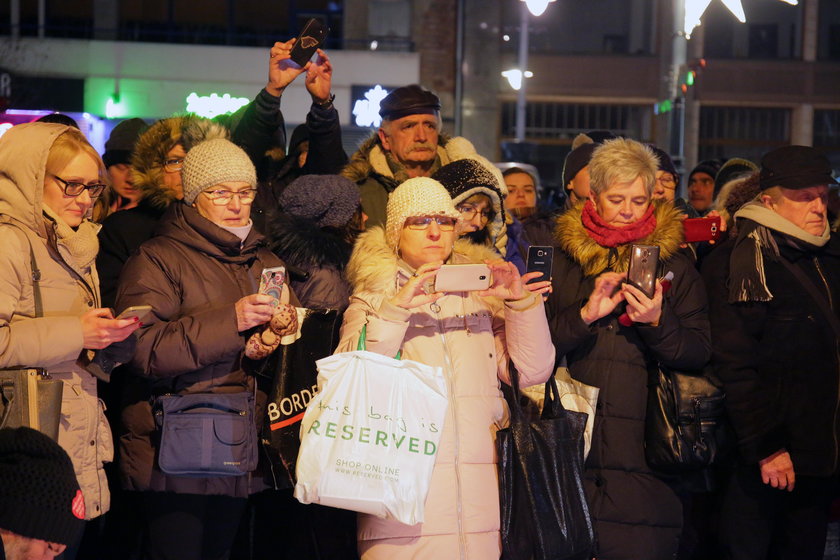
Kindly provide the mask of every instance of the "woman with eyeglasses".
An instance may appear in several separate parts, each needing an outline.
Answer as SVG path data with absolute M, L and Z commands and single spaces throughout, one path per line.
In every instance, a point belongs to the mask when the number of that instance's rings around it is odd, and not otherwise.
M 96 233 L 99 227 L 86 219 L 92 204 L 104 189 L 104 166 L 99 156 L 78 129 L 58 124 L 30 123 L 12 127 L 0 140 L 0 295 L 0 367 L 30 366 L 43 368 L 64 384 L 58 442 L 70 455 L 84 498 L 77 512 L 86 519 L 98 518 L 110 509 L 110 495 L 102 463 L 112 461 L 113 451 L 110 429 L 97 396 L 96 378 L 86 369 L 94 351 L 126 339 L 139 326 L 135 319 L 115 319 L 110 309 L 102 308 L 94 262 L 98 247 Z
M 427 521 L 411 526 L 366 515 L 359 516 L 359 551 L 363 559 L 456 558 L 484 560 L 501 556 L 499 499 L 494 440 L 496 430 L 504 426 L 508 413 L 498 380 L 508 381 L 508 361 L 515 363 L 523 386 L 544 382 L 553 370 L 554 355 L 541 298 L 524 288 L 524 281 L 513 264 L 504 262 L 489 248 L 458 238 L 457 226 L 459 215 L 443 185 L 430 178 L 412 178 L 397 187 L 388 199 L 386 228 L 375 227 L 360 234 L 346 271 L 354 289 L 350 305 L 345 313 L 338 352 L 354 350 L 365 325 L 367 350 L 390 356 L 401 352 L 402 358 L 442 367 L 449 387 L 449 405 L 425 507 Z M 487 262 L 492 272 L 492 285 L 485 291 L 434 292 L 435 277 L 443 265 Z
M 147 538 L 143 558 L 227 559 L 249 493 L 257 488 L 251 472 L 240 476 L 178 476 L 164 473 L 158 462 L 160 435 L 149 399 L 165 394 L 256 393 L 254 377 L 242 368 L 246 344 L 254 334 L 267 345 L 297 329 L 293 308 L 297 301 L 286 283 L 276 311 L 271 296 L 258 293 L 262 269 L 284 265 L 265 245 L 264 239 L 253 227 L 250 215 L 256 192 L 256 170 L 245 152 L 226 139 L 212 139 L 199 144 L 188 151 L 183 164 L 183 199 L 170 205 L 155 236 L 143 244 L 124 266 L 117 297 L 117 310 L 137 305 L 151 305 L 153 312 L 138 332 L 137 350 L 131 363 L 123 398 L 120 470 L 126 489 L 139 492 L 140 513 Z M 265 394 L 258 393 L 254 419 L 262 420 Z M 210 442 L 200 442 L 202 451 L 209 451 Z

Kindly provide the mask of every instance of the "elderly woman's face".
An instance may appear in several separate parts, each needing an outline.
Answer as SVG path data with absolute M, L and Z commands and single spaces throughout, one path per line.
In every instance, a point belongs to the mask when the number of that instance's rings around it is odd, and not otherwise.
M 602 219 L 610 225 L 620 227 L 631 224 L 639 220 L 647 210 L 651 200 L 645 188 L 644 182 L 641 177 L 637 177 L 634 181 L 622 183 L 612 183 L 602 192 L 596 195 L 593 190 L 590 194 L 590 198 L 594 204 L 597 212 Z
M 250 220 L 251 207 L 256 191 L 247 182 L 237 181 L 229 181 L 211 187 L 200 193 L 193 204 L 202 216 L 222 227 L 238 227 L 247 225 Z
M 439 261 L 446 261 L 451 254 L 456 236 L 456 219 L 444 216 L 419 216 L 407 218 L 399 238 L 399 253 L 403 260 L 413 268 L 417 268 L 423 264 Z

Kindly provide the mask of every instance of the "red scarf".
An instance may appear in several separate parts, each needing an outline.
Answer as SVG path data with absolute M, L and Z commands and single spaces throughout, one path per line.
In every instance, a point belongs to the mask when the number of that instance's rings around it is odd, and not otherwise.
M 582 222 L 587 234 L 600 245 L 606 247 L 614 247 L 639 240 L 649 235 L 655 230 L 656 222 L 654 215 L 654 207 L 651 203 L 646 212 L 637 222 L 621 227 L 613 226 L 604 221 L 598 214 L 592 201 L 587 199 L 582 212 Z

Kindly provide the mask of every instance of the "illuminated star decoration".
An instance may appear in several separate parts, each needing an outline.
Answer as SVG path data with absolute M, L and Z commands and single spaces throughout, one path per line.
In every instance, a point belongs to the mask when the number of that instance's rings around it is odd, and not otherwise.
M 353 106 L 352 113 L 355 117 L 355 122 L 357 126 L 364 127 L 378 127 L 381 122 L 381 116 L 379 115 L 380 103 L 387 96 L 388 92 L 379 85 L 378 85 L 364 93 L 365 99 L 358 99 Z
M 700 19 L 711 2 L 711 0 L 685 0 L 685 9 L 684 30 L 686 38 L 690 38 L 691 33 L 693 29 L 701 24 Z M 746 22 L 745 12 L 742 5 L 741 0 L 720 0 L 738 20 L 741 24 Z M 780 0 L 791 5 L 798 5 L 798 0 Z

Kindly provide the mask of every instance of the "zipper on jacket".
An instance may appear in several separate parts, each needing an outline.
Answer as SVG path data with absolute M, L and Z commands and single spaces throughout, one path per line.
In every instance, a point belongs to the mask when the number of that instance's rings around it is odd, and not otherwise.
M 454 381 L 451 377 L 455 374 L 446 337 L 443 324 L 439 315 L 440 307 L 435 301 L 429 306 L 435 315 L 444 351 L 444 357 L 447 368 L 447 373 L 446 377 L 449 394 L 449 405 L 452 409 L 453 421 L 453 430 L 455 443 L 454 466 L 454 471 L 456 479 L 456 508 L 460 558 L 463 560 L 466 558 L 466 537 L 463 530 L 462 493 L 459 458 L 460 450 L 460 440 L 459 433 L 456 401 L 453 389 Z
M 834 447 L 832 473 L 837 472 L 838 462 L 838 443 L 837 426 L 838 408 L 840 408 L 840 382 L 838 382 L 838 393 L 835 400 L 835 408 L 833 418 L 832 431 Z M 834 306 L 831 291 L 828 283 L 824 275 L 818 259 L 816 255 L 813 259 L 816 270 L 825 288 L 829 304 L 829 312 L 834 314 Z M 840 351 L 838 351 L 838 342 L 837 337 L 833 337 L 834 340 L 836 364 L 840 364 Z M 838 375 L 840 378 L 840 371 L 838 371 Z

